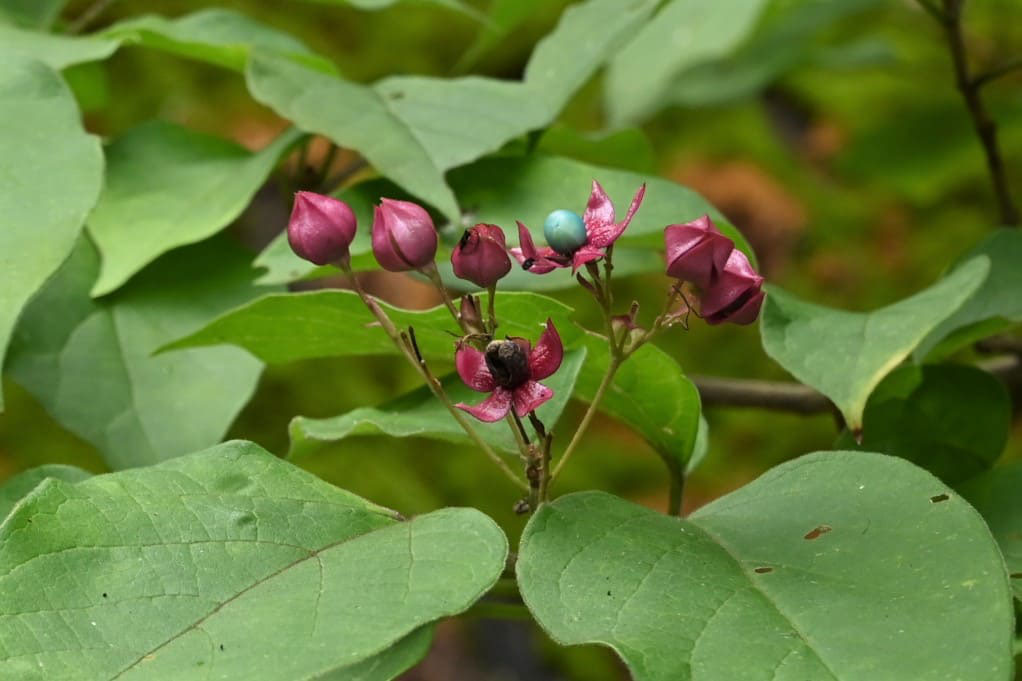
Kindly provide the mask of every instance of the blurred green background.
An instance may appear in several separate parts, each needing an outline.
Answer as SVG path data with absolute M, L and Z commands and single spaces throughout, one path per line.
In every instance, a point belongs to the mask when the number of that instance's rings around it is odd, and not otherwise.
M 642 125 L 640 142 L 627 156 L 603 157 L 599 162 L 646 171 L 693 187 L 717 205 L 748 237 L 769 280 L 815 302 L 860 311 L 887 305 L 931 283 L 962 253 L 998 226 L 997 210 L 981 151 L 960 96 L 954 88 L 948 52 L 938 25 L 912 1 L 858 2 L 854 12 L 792 32 L 775 47 L 786 64 L 765 87 L 723 98 L 701 97 L 697 82 L 678 98 L 687 104 L 665 109 Z M 193 0 L 120 1 L 110 4 L 95 26 L 147 12 L 175 16 L 217 3 L 300 37 L 314 50 L 335 60 L 346 77 L 365 82 L 390 74 L 456 75 L 467 71 L 517 79 L 536 41 L 549 31 L 568 2 L 542 1 L 510 35 L 488 39 L 477 16 L 425 2 L 404 2 L 375 13 L 333 3 L 263 0 L 210 3 Z M 287 124 L 249 97 L 238 74 L 129 46 L 105 62 L 70 68 L 66 74 L 83 108 L 88 129 L 108 138 L 154 116 L 234 139 L 251 148 L 260 147 Z M 472 449 L 415 439 L 353 438 L 300 463 L 327 480 L 411 515 L 449 504 L 475 506 L 494 516 L 514 536 L 525 523 L 510 512 L 516 492 Z M 371 361 L 338 359 L 268 367 L 255 397 L 232 427 L 228 437 L 250 439 L 279 454 L 287 450 L 287 424 L 294 415 L 328 416 L 388 398 L 417 384 L 413 371 L 389 359 Z M 690 510 L 752 479 L 776 463 L 833 445 L 838 434 L 833 417 L 715 407 L 705 412 L 710 426 L 709 455 L 687 484 L 685 508 Z M 668 489 L 661 462 L 638 436 L 614 422 L 598 418 L 556 492 L 599 487 L 662 510 Z M 4 381 L 7 409 L 0 419 L 0 479 L 44 462 L 66 462 L 99 472 L 104 467 L 93 448 L 61 428 L 16 383 Z M 757 328 L 715 327 L 696 322 L 688 332 L 676 328 L 658 340 L 690 374 L 783 380 L 789 377 L 762 352 Z M 987 0 L 966 3 L 966 35 L 974 72 L 1022 55 L 1022 4 L 1016 0 Z M 1001 146 L 1017 202 L 1022 200 L 1022 70 L 990 83 L 982 93 L 999 127 Z M 542 670 L 464 670 L 465 623 L 442 627 L 437 647 L 414 678 L 560 678 Z M 232 231 L 255 251 L 284 228 L 289 208 L 277 186 L 268 186 Z M 620 667 L 609 652 L 580 649 L 559 653 L 555 666 L 570 678 L 620 678 Z M 559 125 L 594 133 L 605 125 L 599 76 L 574 97 Z M 648 310 L 658 309 L 664 279 L 652 275 L 619 281 L 618 301 L 635 298 Z M 384 298 L 417 306 L 433 303 L 428 291 L 376 274 L 366 282 Z M 754 36 L 767 35 L 799 8 L 799 0 L 774 1 Z M 598 326 L 598 310 L 581 290 L 565 295 Z M 1022 423 L 1016 417 L 1006 456 L 1022 458 Z M 490 621 L 491 635 L 474 638 L 477 647 L 505 635 L 511 657 L 515 638 Z M 569 407 L 558 430 L 567 433 L 582 415 L 580 405 Z M 72 2 L 63 17 L 75 18 L 92 3 Z M 461 660 L 457 676 L 443 674 L 451 660 Z M 466 2 L 484 15 L 490 2 Z M 475 665 L 495 656 L 483 651 Z M 326 147 L 315 144 L 310 159 Z

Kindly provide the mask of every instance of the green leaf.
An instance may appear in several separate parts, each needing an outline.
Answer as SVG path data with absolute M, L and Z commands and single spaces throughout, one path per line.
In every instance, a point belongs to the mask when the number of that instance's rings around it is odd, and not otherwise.
M 632 427 L 671 465 L 678 465 L 683 471 L 692 454 L 697 438 L 701 408 L 699 393 L 674 359 L 654 345 L 645 345 L 621 365 L 612 383 L 602 399 L 600 409 Z M 590 353 L 576 384 L 576 397 L 588 403 L 593 399 L 604 376 L 609 360 L 609 351 L 605 337 L 587 333 L 582 340 Z
M 118 49 L 119 42 L 90 36 L 81 37 L 46 33 L 0 24 L 0 55 L 38 59 L 53 69 L 60 70 L 72 65 L 106 59 Z
M 316 676 L 314 681 L 390 681 L 409 669 L 425 657 L 432 641 L 432 627 L 428 625 L 418 629 L 380 653 L 353 665 L 336 669 L 329 674 Z
M 627 34 L 648 17 L 657 3 L 653 0 L 639 0 L 623 8 L 618 0 L 591 0 L 566 10 L 557 28 L 536 46 L 521 83 L 476 77 L 449 79 L 418 77 L 390 77 L 369 88 L 299 64 L 294 61 L 260 53 L 253 55 L 246 73 L 252 96 L 308 131 L 325 135 L 340 145 L 358 150 L 383 174 L 420 199 L 429 202 L 455 223 L 460 209 L 444 179 L 444 171 L 474 161 L 528 131 L 546 126 Z
M 829 27 L 844 19 L 882 4 L 884 0 L 831 0 L 826 2 L 771 2 L 762 22 L 753 35 L 737 49 L 719 59 L 694 64 L 677 75 L 670 87 L 662 90 L 668 103 L 683 106 L 711 106 L 754 95 L 785 74 L 810 61 L 819 36 Z
M 536 151 L 543 155 L 569 158 L 593 165 L 626 170 L 648 176 L 656 174 L 656 153 L 648 136 L 639 128 L 627 128 L 605 133 L 586 133 L 564 125 L 556 124 L 543 132 L 536 145 Z
M 303 130 L 327 136 L 340 146 L 357 150 L 382 173 L 418 197 L 430 203 L 453 220 L 459 213 L 455 198 L 444 181 L 443 172 L 407 124 L 389 109 L 387 101 L 373 89 L 303 65 L 285 57 L 258 51 L 250 59 L 246 73 L 246 80 L 253 97 L 292 121 Z
M 251 153 L 232 142 L 164 122 L 152 121 L 131 130 L 108 147 L 106 183 L 95 208 L 88 221 L 88 228 L 102 256 L 100 275 L 92 290 L 94 296 L 104 295 L 116 289 L 158 256 L 176 247 L 201 241 L 227 226 L 241 213 L 276 164 L 281 155 L 302 136 L 294 129 L 285 132 L 259 152 Z
M 28 470 L 13 476 L 0 484 L 0 523 L 7 516 L 17 503 L 44 480 L 50 478 L 56 478 L 71 483 L 77 482 L 89 477 L 91 473 L 76 467 L 65 465 L 49 464 Z
M 732 0 L 728 2 L 704 2 L 700 0 L 672 0 L 657 13 L 611 61 L 606 77 L 604 99 L 611 124 L 616 125 L 638 121 L 652 114 L 669 94 L 678 75 L 693 65 L 726 56 L 751 32 L 767 0 Z
M 391 678 L 393 674 L 365 674 L 388 660 L 369 660 L 397 642 L 403 666 L 421 653 L 421 634 L 404 639 L 431 621 L 464 611 L 497 580 L 504 567 L 508 542 L 493 521 L 474 509 L 445 509 L 397 523 L 394 513 L 331 486 L 248 443 L 234 442 L 156 466 L 97 477 L 72 485 L 57 481 L 45 482 L 20 505 L 0 529 L 0 658 L 9 675 L 27 679 L 97 678 L 202 680 L 212 678 L 267 680 L 310 678 Z
M 101 32 L 86 36 L 55 35 L 0 25 L 0 54 L 11 54 L 37 58 L 57 70 L 76 64 L 106 59 L 124 44 L 136 44 L 239 71 L 243 70 L 249 53 L 254 46 L 269 52 L 277 53 L 322 69 L 332 69 L 328 61 L 313 54 L 295 38 L 257 22 L 242 14 L 220 8 L 211 8 L 173 19 L 150 15 L 134 18 L 115 24 Z
M 424 437 L 459 443 L 471 443 L 469 437 L 427 387 L 421 387 L 377 407 L 362 407 L 338 416 L 320 419 L 297 417 L 290 423 L 291 448 L 287 458 L 296 459 L 316 451 L 325 442 L 331 442 L 358 435 L 388 435 L 394 437 Z M 537 415 L 549 430 L 555 427 L 572 393 L 586 354 L 585 348 L 566 353 L 561 367 L 555 374 L 541 382 L 554 391 L 554 397 L 537 410 Z M 508 452 L 518 452 L 518 446 L 506 422 L 488 423 L 472 421 L 483 439 L 495 447 Z M 452 403 L 478 404 L 485 396 L 466 387 L 456 373 L 442 379 L 443 389 Z
M 548 0 L 494 0 L 490 4 L 483 28 L 476 39 L 459 60 L 457 69 L 461 71 L 466 70 L 474 65 L 482 55 L 486 54 L 527 20 L 548 5 Z
M 985 280 L 989 267 L 987 258 L 978 256 L 927 289 L 908 298 L 870 313 L 856 313 L 824 307 L 803 301 L 775 286 L 770 286 L 762 315 L 761 332 L 764 350 L 799 381 L 815 388 L 832 400 L 853 432 L 861 429 L 863 412 L 868 396 L 879 382 L 915 349 L 931 330 L 954 313 Z
M 326 290 L 308 293 L 268 295 L 226 313 L 198 331 L 166 345 L 161 351 L 228 343 L 240 346 L 267 363 L 276 364 L 317 357 L 362 356 L 376 354 L 394 354 L 398 351 L 356 294 L 350 291 Z M 500 333 L 535 339 L 547 317 L 552 318 L 566 345 L 579 335 L 569 318 L 572 309 L 554 299 L 531 293 L 498 293 L 496 309 L 501 322 Z M 403 310 L 381 302 L 380 306 L 385 310 L 398 328 L 414 327 L 419 348 L 426 359 L 453 360 L 457 326 L 444 306 L 422 311 Z
M 254 390 L 262 364 L 237 348 L 211 348 L 155 357 L 151 354 L 160 346 L 195 329 L 219 313 L 252 298 L 260 292 L 251 286 L 247 255 L 217 240 L 178 250 L 160 259 L 122 290 L 98 302 L 88 295 L 99 269 L 98 254 L 84 237 L 68 260 L 27 308 L 17 329 L 7 367 L 12 378 L 34 395 L 59 423 L 97 447 L 110 467 L 114 469 L 149 464 L 217 443 Z
M 965 267 L 973 257 L 983 255 L 990 259 L 990 270 L 982 284 L 968 300 L 952 315 L 936 327 L 917 348 L 915 356 L 920 359 L 929 355 L 944 356 L 973 342 L 1022 321 L 1022 259 L 1022 232 L 1016 229 L 1001 229 L 988 237 L 965 255 L 955 270 Z
M 879 678 L 926 680 L 949 679 L 1008 681 L 1012 672 L 1013 612 L 1002 558 L 979 514 L 932 475 L 898 458 L 859 452 L 823 452 L 782 464 L 747 486 L 700 509 L 687 520 L 665 516 L 598 491 L 568 495 L 540 508 L 524 530 L 516 568 L 522 597 L 543 628 L 561 644 L 601 643 L 613 648 L 629 666 L 635 681 L 685 681 L 689 679 L 858 679 Z
M 326 60 L 311 53 L 307 47 L 294 37 L 258 22 L 241 13 L 219 8 L 208 8 L 171 20 L 155 14 L 129 19 L 114 25 L 97 35 L 126 44 L 138 44 L 145 47 L 161 50 L 187 58 L 206 62 L 240 72 L 244 70 L 249 55 L 255 48 L 261 52 L 277 54 L 323 68 L 330 68 Z
M 990 468 L 1004 450 L 1011 421 L 1011 399 L 1003 384 L 989 373 L 970 366 L 942 365 L 910 366 L 897 368 L 879 384 L 870 396 L 863 415 L 863 434 L 861 447 L 857 447 L 847 430 L 839 442 L 839 447 L 886 453 L 907 459 L 928 470 L 949 484 L 954 484 Z
M 67 4 L 67 0 L 4 0 L 0 5 L 0 23 L 7 21 L 23 26 L 42 29 L 50 27 L 58 17 L 63 7 Z
M 709 425 L 704 415 L 700 413 L 697 433 L 692 453 L 685 467 L 684 471 L 686 476 L 691 475 L 703 462 L 709 451 Z
M 73 96 L 59 76 L 42 63 L 15 56 L 0 57 L 0 164 L 0 266 L 4 281 L 0 289 L 0 365 L 15 323 L 29 299 L 57 269 L 72 250 L 86 216 L 99 195 L 103 170 L 103 158 L 98 139 L 83 130 Z
M 390 107 L 409 127 L 441 169 L 446 170 L 475 160 L 498 149 L 509 140 L 549 124 L 602 63 L 652 12 L 658 3 L 652 0 L 639 0 L 623 6 L 619 0 L 589 0 L 566 9 L 556 29 L 538 43 L 526 67 L 523 82 L 512 82 L 476 77 L 453 79 L 398 76 L 379 81 L 375 86 Z
M 1022 462 L 1016 461 L 995 468 L 960 485 L 958 490 L 976 509 L 983 516 L 1000 546 L 1009 570 L 1015 597 L 1022 602 L 1022 493 Z

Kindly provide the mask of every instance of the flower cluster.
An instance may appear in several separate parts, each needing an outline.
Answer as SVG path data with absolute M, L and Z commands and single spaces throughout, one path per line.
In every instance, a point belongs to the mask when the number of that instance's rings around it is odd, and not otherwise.
M 512 410 L 519 418 L 528 415 L 553 396 L 552 390 L 538 382 L 557 371 L 564 353 L 559 335 L 550 319 L 535 348 L 524 338 L 493 339 L 495 320 L 484 323 L 474 296 L 463 297 L 460 313 L 455 310 L 440 280 L 434 261 L 438 245 L 438 234 L 428 211 L 413 202 L 383 198 L 374 210 L 371 239 L 373 255 L 384 269 L 395 272 L 418 270 L 431 278 L 439 287 L 466 335 L 457 345 L 455 361 L 459 375 L 468 387 L 491 395 L 478 406 L 454 405 L 483 421 L 501 420 Z M 527 227 L 518 221 L 519 247 L 507 248 L 504 231 L 498 225 L 481 223 L 467 229 L 451 252 L 453 275 L 493 292 L 498 281 L 511 272 L 511 256 L 527 271 L 539 275 L 567 267 L 575 274 L 585 265 L 593 279 L 591 284 L 578 275 L 579 281 L 598 296 L 607 294 L 600 289 L 597 261 L 606 260 L 608 277 L 613 246 L 628 227 L 644 199 L 646 186 L 639 186 L 623 219 L 618 222 L 614 205 L 602 186 L 595 179 L 583 215 L 564 209 L 553 211 L 544 222 L 545 247 L 537 248 Z M 710 324 L 729 322 L 747 325 L 755 320 L 764 299 L 763 280 L 733 241 L 722 234 L 707 215 L 687 223 L 666 226 L 665 237 L 668 275 L 698 287 L 700 315 Z M 356 235 L 356 216 L 344 201 L 310 192 L 297 193 L 287 233 L 290 245 L 297 255 L 318 265 L 336 263 L 348 272 L 350 260 L 349 248 Z M 630 315 L 610 318 L 618 352 L 645 342 L 649 336 L 634 321 L 639 307 L 634 303 Z M 610 296 L 604 299 L 609 310 Z
M 708 324 L 728 323 L 751 324 L 757 317 L 764 298 L 763 279 L 753 268 L 744 253 L 734 247 L 734 243 L 719 231 L 707 215 L 688 223 L 671 225 L 665 228 L 665 238 L 668 274 L 678 279 L 692 282 L 701 289 L 701 315 Z

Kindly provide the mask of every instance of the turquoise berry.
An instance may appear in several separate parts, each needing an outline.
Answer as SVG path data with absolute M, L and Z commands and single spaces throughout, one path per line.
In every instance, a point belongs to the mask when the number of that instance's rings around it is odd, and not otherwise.
M 573 211 L 562 209 L 551 212 L 544 221 L 544 235 L 549 246 L 555 251 L 564 255 L 570 255 L 586 242 L 587 234 L 582 217 Z

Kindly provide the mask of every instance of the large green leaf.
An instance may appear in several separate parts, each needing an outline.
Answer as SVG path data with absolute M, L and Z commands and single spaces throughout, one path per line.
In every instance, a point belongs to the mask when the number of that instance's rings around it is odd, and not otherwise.
M 623 5 L 619 0 L 590 0 L 566 9 L 556 29 L 537 45 L 526 68 L 522 83 L 475 77 L 448 79 L 400 76 L 388 78 L 375 85 L 392 111 L 407 124 L 440 168 L 444 170 L 465 164 L 499 148 L 507 141 L 550 123 L 578 89 L 588 81 L 595 71 L 650 14 L 658 3 L 651 0 L 640 0 Z
M 1008 567 L 1015 596 L 1022 602 L 1022 492 L 1022 462 L 1016 461 L 995 468 L 960 485 L 958 490 L 983 516 L 1000 546 Z
M 510 245 L 517 243 L 517 219 L 534 230 L 537 243 L 543 243 L 541 228 L 546 216 L 555 209 L 566 208 L 583 212 L 589 196 L 593 179 L 600 181 L 614 202 L 619 215 L 623 215 L 633 195 L 644 181 L 648 185 L 642 206 L 615 248 L 615 273 L 620 276 L 663 269 L 663 228 L 670 224 L 690 221 L 704 214 L 711 215 L 725 234 L 751 257 L 753 252 L 740 233 L 722 220 L 721 214 L 708 202 L 692 190 L 665 179 L 619 169 L 601 167 L 566 158 L 537 154 L 524 157 L 500 157 L 488 158 L 452 171 L 449 178 L 469 223 L 484 222 L 503 226 Z M 363 227 L 352 249 L 353 254 L 368 253 L 372 204 L 382 196 L 390 196 L 394 187 L 387 182 L 371 181 L 337 194 L 352 205 Z M 313 266 L 291 254 L 285 236 L 281 234 L 255 262 L 270 269 L 261 282 L 280 283 L 297 279 L 313 271 Z M 515 268 L 499 284 L 503 290 L 558 290 L 578 285 L 567 270 L 540 276 Z M 454 278 L 446 258 L 441 257 L 441 267 L 449 283 L 462 287 L 471 286 Z M 368 267 L 377 267 L 368 257 L 363 263 Z
M 338 290 L 328 290 L 308 293 L 268 295 L 224 314 L 203 328 L 166 346 L 164 350 L 230 343 L 244 348 L 257 357 L 271 364 L 284 363 L 306 358 L 398 353 L 396 348 L 354 292 Z M 563 339 L 569 344 L 579 334 L 568 318 L 572 309 L 552 298 L 530 293 L 499 293 L 496 307 L 502 334 L 534 339 L 540 334 L 542 322 L 551 317 Z M 423 311 L 410 311 L 379 303 L 399 329 L 414 327 L 417 343 L 425 358 L 453 361 L 457 327 L 446 308 L 442 306 Z
M 548 156 L 569 158 L 600 167 L 617 168 L 649 176 L 655 174 L 658 165 L 656 151 L 648 135 L 639 127 L 626 127 L 610 132 L 586 132 L 561 124 L 555 124 L 544 131 L 535 144 L 535 151 Z
M 770 356 L 800 381 L 815 388 L 832 400 L 853 432 L 861 429 L 862 413 L 869 395 L 877 384 L 910 354 L 932 329 L 953 314 L 985 280 L 989 267 L 988 258 L 977 257 L 925 290 L 899 302 L 869 313 L 854 313 L 821 306 L 803 301 L 777 287 L 770 287 L 764 307 L 761 324 L 763 347 Z
M 611 61 L 605 83 L 605 102 L 610 122 L 616 125 L 640 120 L 653 113 L 670 91 L 677 76 L 688 68 L 700 63 L 725 56 L 737 46 L 754 27 L 766 0 L 730 0 L 719 2 L 706 2 L 702 0 L 672 0 L 657 13 Z
M 153 121 L 131 130 L 108 147 L 106 181 L 98 202 L 88 221 L 88 228 L 102 256 L 100 275 L 92 290 L 94 296 L 106 294 L 116 289 L 158 256 L 176 247 L 200 241 L 223 229 L 242 212 L 283 153 L 302 136 L 294 129 L 285 132 L 259 152 L 251 153 L 234 143 L 168 123 Z
M 95 477 L 74 485 L 52 480 L 38 487 L 0 527 L 0 658 L 8 676 L 24 679 L 240 679 L 286 681 L 299 678 L 388 679 L 421 655 L 424 641 L 415 631 L 434 620 L 465 610 L 497 580 L 504 566 L 508 542 L 494 522 L 474 509 L 445 509 L 399 523 L 394 513 L 325 483 L 249 443 L 233 442 L 153 467 Z M 399 664 L 376 656 L 398 642 Z
M 460 443 L 470 443 L 468 436 L 428 388 L 422 387 L 377 407 L 362 407 L 338 416 L 320 419 L 297 417 L 290 424 L 291 447 L 289 458 L 294 459 L 308 454 L 319 448 L 322 442 L 334 442 L 351 436 L 384 434 L 394 437 L 425 437 Z M 572 393 L 586 354 L 584 348 L 566 354 L 560 370 L 541 382 L 553 390 L 555 396 L 537 410 L 537 415 L 549 431 L 555 427 Z M 477 431 L 490 444 L 509 453 L 518 451 L 515 439 L 506 422 L 486 423 L 472 421 Z M 486 396 L 465 386 L 456 373 L 442 379 L 443 388 L 451 403 L 479 404 Z
M 0 22 L 8 21 L 19 25 L 37 28 L 47 28 L 56 20 L 64 6 L 67 4 L 67 0 L 3 0 L 0 4 Z
M 339 145 L 357 150 L 382 173 L 418 197 L 430 203 L 453 220 L 458 214 L 457 202 L 443 179 L 443 169 L 438 166 L 408 125 L 390 110 L 383 96 L 371 88 L 301 64 L 284 56 L 256 51 L 250 60 L 246 72 L 248 87 L 256 99 L 292 121 L 303 130 L 325 135 Z
M 326 72 L 304 66 L 291 59 L 258 53 L 250 61 L 246 77 L 254 97 L 306 130 L 328 136 L 338 144 L 360 151 L 379 171 L 417 197 L 430 203 L 455 223 L 460 214 L 458 204 L 444 180 L 444 171 L 475 160 L 528 131 L 546 126 L 626 36 L 654 10 L 656 0 L 639 0 L 623 8 L 618 0 L 589 0 L 566 10 L 557 28 L 538 44 L 526 68 L 523 81 L 505 81 L 476 77 L 449 79 L 404 76 L 388 78 L 371 87 L 353 83 Z
M 14 476 L 0 484 L 0 523 L 8 515 L 17 502 L 23 498 L 44 480 L 48 478 L 56 478 L 71 483 L 80 481 L 90 476 L 90 473 L 74 466 L 50 464 L 27 470 Z
M 63 69 L 71 65 L 106 59 L 119 48 L 119 42 L 91 36 L 83 37 L 44 33 L 8 25 L 0 24 L 0 53 L 3 57 L 18 56 L 37 59 L 54 69 Z
M 136 44 L 239 71 L 243 69 L 249 52 L 255 47 L 326 69 L 331 68 L 326 60 L 313 54 L 295 38 L 257 22 L 243 14 L 220 8 L 210 8 L 172 19 L 151 15 L 134 18 L 116 24 L 98 33 L 87 36 L 55 35 L 0 25 L 0 54 L 13 54 L 34 57 L 56 68 L 105 59 L 123 44 Z
M 1012 673 L 1013 612 L 1003 560 L 982 518 L 962 499 L 926 472 L 898 458 L 859 452 L 828 452 L 808 455 L 773 469 L 751 484 L 700 509 L 687 520 L 665 516 L 597 491 L 568 495 L 540 508 L 524 531 L 516 566 L 523 599 L 547 633 L 562 644 L 601 643 L 612 647 L 628 665 L 635 681 L 684 681 L 690 679 L 884 679 L 1008 681 Z
M 103 170 L 103 158 L 98 139 L 83 131 L 74 97 L 60 77 L 42 63 L 11 55 L 0 58 L 0 159 L 0 268 L 4 281 L 0 289 L 0 365 L 17 319 L 24 306 L 72 250 L 86 216 L 99 195 Z
M 119 42 L 163 50 L 183 57 L 207 62 L 237 71 L 243 71 L 250 52 L 257 47 L 260 51 L 283 55 L 325 68 L 326 61 L 314 55 L 297 38 L 258 22 L 243 14 L 220 8 L 208 8 L 173 19 L 150 15 L 129 19 L 112 26 L 98 35 Z
M 99 302 L 88 296 L 99 269 L 98 254 L 84 237 L 66 262 L 25 311 L 12 344 L 8 365 L 11 376 L 34 395 L 61 424 L 98 448 L 112 469 L 149 464 L 211 445 L 219 440 L 254 390 L 262 364 L 237 348 L 207 348 L 169 355 L 151 356 L 158 347 L 200 326 L 219 313 L 247 301 L 262 291 L 252 287 L 247 255 L 217 240 L 178 250 L 160 259 L 128 286 Z
M 990 270 L 984 282 L 958 310 L 934 329 L 918 347 L 915 354 L 918 360 L 931 353 L 945 355 L 985 336 L 990 335 L 1022 321 L 1022 232 L 1016 229 L 1003 229 L 992 234 L 965 255 L 959 268 L 964 266 L 975 256 L 983 255 L 990 259 Z
M 1011 421 L 1011 399 L 1003 384 L 989 373 L 970 366 L 945 365 L 909 366 L 897 368 L 879 384 L 870 396 L 863 415 L 862 444 L 858 448 L 847 430 L 838 445 L 843 448 L 880 452 L 905 458 L 928 470 L 950 485 L 974 476 L 991 467 L 1004 450 Z
M 601 409 L 635 429 L 670 464 L 684 470 L 696 444 L 701 406 L 699 392 L 674 359 L 654 345 L 645 345 L 622 364 L 601 402 Z M 604 336 L 586 334 L 583 341 L 590 353 L 576 384 L 576 396 L 589 403 L 594 397 L 609 361 L 609 350 Z

